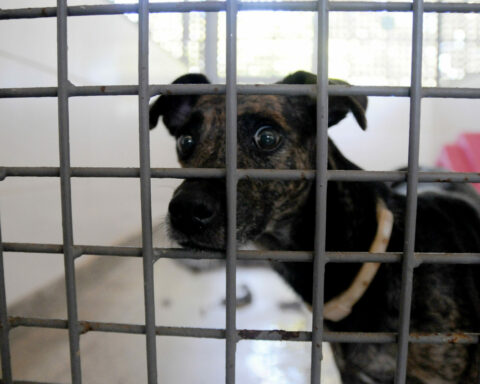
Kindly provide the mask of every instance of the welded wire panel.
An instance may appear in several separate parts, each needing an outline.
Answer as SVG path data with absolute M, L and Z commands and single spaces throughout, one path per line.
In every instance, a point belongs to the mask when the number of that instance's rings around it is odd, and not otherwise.
M 410 334 L 409 329 L 413 274 L 414 268 L 422 263 L 480 264 L 480 253 L 447 254 L 414 252 L 417 193 L 418 182 L 480 182 L 479 173 L 419 172 L 418 163 L 420 125 L 420 103 L 422 97 L 480 98 L 480 88 L 421 88 L 422 39 L 423 12 L 480 12 L 480 4 L 457 3 L 389 2 L 329 2 L 325 0 L 297 2 L 239 2 L 232 0 L 225 2 L 177 2 L 149 4 L 148 0 L 140 0 L 138 4 L 111 4 L 67 7 L 66 0 L 57 0 L 57 7 L 0 10 L 0 20 L 30 18 L 57 17 L 58 87 L 12 88 L 0 89 L 0 98 L 35 97 L 58 97 L 60 167 L 0 167 L 0 180 L 10 177 L 60 177 L 62 202 L 63 244 L 2 243 L 0 232 L 0 309 L 2 373 L 2 383 L 23 383 L 12 380 L 8 339 L 9 329 L 17 327 L 31 327 L 69 329 L 69 339 L 72 383 L 81 383 L 79 336 L 89 332 L 146 334 L 148 383 L 157 383 L 156 336 L 198 337 L 226 340 L 226 383 L 235 383 L 236 343 L 240 340 L 286 340 L 312 343 L 311 382 L 317 384 L 320 380 L 322 351 L 321 341 L 353 343 L 398 343 L 396 384 L 406 383 L 408 343 L 478 343 L 480 335 L 476 333 L 448 334 Z M 410 87 L 362 86 L 348 86 L 328 85 L 328 12 L 372 11 L 413 12 L 412 74 Z M 328 94 L 411 97 L 408 172 L 327 171 L 328 138 L 327 134 Z M 317 97 L 318 128 L 316 170 L 237 170 L 237 94 L 311 95 Z M 318 85 L 237 85 L 236 54 L 237 32 L 237 11 L 274 10 L 318 12 Z M 226 94 L 227 116 L 226 169 L 151 169 L 148 115 L 149 97 L 167 92 L 171 94 Z M 227 12 L 227 85 L 205 84 L 200 85 L 166 84 L 148 85 L 148 36 L 149 12 L 188 12 L 192 11 Z M 404 253 L 325 252 L 327 181 L 402 181 L 407 179 L 407 210 Z M 263 251 L 237 251 L 236 229 L 237 181 L 243 178 L 255 178 L 267 180 L 316 180 L 316 238 L 314 252 Z M 400 325 L 398 333 L 338 333 L 323 331 L 323 285 L 326 263 L 368 262 L 403 263 Z M 227 193 L 227 252 L 197 252 L 188 250 L 153 248 L 151 206 L 151 177 L 158 178 L 225 178 Z M 236 267 L 237 259 L 242 260 L 265 260 L 314 262 L 314 272 L 312 332 L 288 332 L 281 330 L 236 330 Z M 69 83 L 67 59 L 67 16 L 108 15 L 128 12 L 139 13 L 139 83 L 134 85 L 103 86 L 99 85 L 77 87 Z M 139 95 L 140 168 L 114 168 L 70 167 L 69 134 L 69 97 L 127 95 Z M 226 329 L 156 327 L 155 319 L 153 264 L 160 258 L 183 259 L 227 259 L 226 284 L 227 288 Z M 72 224 L 71 177 L 123 177 L 140 179 L 142 219 L 142 247 L 114 247 L 74 244 Z M 145 288 L 145 325 L 78 321 L 75 285 L 75 258 L 86 255 L 142 257 Z M 3 252 L 64 253 L 68 316 L 66 320 L 9 317 L 6 306 L 3 256 Z
M 76 325 L 78 320 L 75 275 L 75 255 L 73 247 L 73 229 L 70 163 L 69 124 L 69 92 L 67 38 L 67 5 L 65 0 L 57 0 L 57 66 L 58 88 L 58 115 L 59 137 L 60 167 L 61 203 L 62 213 L 63 243 L 68 318 L 69 326 L 69 340 L 72 384 L 81 384 L 81 373 L 79 333 Z
M 142 249 L 144 282 L 145 324 L 147 360 L 147 375 L 149 384 L 157 384 L 157 360 L 155 326 L 155 312 L 154 279 L 153 267 L 154 263 L 153 250 L 151 199 L 150 141 L 149 136 L 149 101 L 150 97 L 148 89 L 149 63 L 149 53 L 148 49 L 149 39 L 149 23 L 148 0 L 139 0 L 139 49 L 138 53 L 139 87 L 138 99 L 139 103 L 139 142 L 140 164 L 140 185 L 142 232 Z

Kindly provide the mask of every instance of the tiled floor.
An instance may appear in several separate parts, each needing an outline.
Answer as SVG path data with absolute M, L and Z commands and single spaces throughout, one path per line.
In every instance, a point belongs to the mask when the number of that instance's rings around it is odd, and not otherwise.
M 189 267 L 170 260 L 160 260 L 155 266 L 156 319 L 158 325 L 206 327 L 225 327 L 225 308 L 223 302 L 225 295 L 225 270 L 221 265 L 196 273 Z M 140 259 L 97 257 L 91 257 L 91 261 L 77 270 L 77 283 L 79 318 L 83 320 L 131 323 L 144 322 L 142 265 Z M 266 329 L 308 330 L 312 317 L 295 295 L 274 272 L 265 267 L 239 267 L 237 276 L 238 296 L 251 293 L 251 302 L 237 309 L 237 328 Z M 83 382 L 88 384 L 105 383 L 131 384 L 146 383 L 145 336 L 92 332 L 81 337 L 81 355 Z M 310 348 L 309 343 L 253 341 L 240 341 L 237 350 L 237 382 L 241 384 L 301 384 L 309 382 Z M 168 384 L 199 383 L 212 384 L 224 382 L 224 340 L 216 340 L 165 337 L 157 337 L 159 382 Z M 69 382 L 68 337 L 66 330 L 54 330 L 21 328 L 13 330 L 11 339 L 13 371 L 16 379 L 49 382 Z M 11 315 L 65 318 L 66 309 L 63 283 L 59 282 L 12 309 Z M 328 348 L 323 366 L 324 384 L 340 383 Z M 156 244 L 164 242 L 162 235 Z M 136 244 L 134 239 L 129 244 Z

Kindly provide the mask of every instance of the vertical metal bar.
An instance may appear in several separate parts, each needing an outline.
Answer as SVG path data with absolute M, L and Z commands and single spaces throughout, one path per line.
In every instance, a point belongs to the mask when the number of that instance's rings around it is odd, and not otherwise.
M 190 64 L 189 61 L 188 49 L 189 37 L 189 30 L 190 26 L 189 24 L 190 18 L 190 14 L 188 13 L 183 13 L 182 16 L 183 31 L 182 42 L 182 59 L 188 68 Z
M 316 68 L 317 70 L 318 68 L 318 48 L 319 50 L 318 43 L 318 39 L 314 38 L 319 35 L 318 34 L 318 13 L 316 14 L 312 12 L 313 25 L 313 29 L 314 37 L 312 42 L 313 46 L 312 61 L 311 66 L 312 64 L 312 72 L 314 72 Z
M 11 365 L 9 336 L 10 326 L 8 319 L 6 296 L 5 280 L 3 256 L 3 247 L 1 231 L 1 222 L 0 224 L 0 323 L 1 329 L 0 338 L 0 342 L 2 369 L 2 382 L 6 384 L 13 384 Z
M 226 383 L 231 384 L 235 383 L 235 363 L 237 338 L 236 327 L 236 254 L 237 250 L 236 227 L 237 205 L 237 84 L 236 62 L 237 16 L 237 0 L 227 0 L 226 26 L 227 30 L 226 41 L 227 46 L 226 69 L 226 116 L 227 120 L 226 129 L 226 177 L 227 211 L 226 274 Z
M 139 75 L 139 138 L 140 172 L 141 206 L 142 228 L 142 244 L 143 266 L 146 333 L 147 364 L 148 384 L 157 384 L 157 367 L 155 321 L 154 282 L 153 266 L 154 265 L 152 231 L 151 198 L 150 142 L 149 137 L 149 77 L 149 0 L 139 0 L 139 51 L 138 55 Z
M 326 233 L 327 187 L 328 141 L 328 23 L 328 0 L 318 0 L 318 34 L 317 79 L 317 121 L 316 156 L 316 206 L 315 229 L 315 247 L 313 267 L 313 291 L 312 308 L 313 312 L 311 366 L 311 383 L 316 384 L 320 383 L 321 371 L 323 328 L 324 282 L 326 259 L 325 255 Z
M 69 98 L 68 63 L 67 10 L 67 0 L 57 0 L 57 65 L 58 87 L 58 110 L 59 132 L 60 173 L 61 198 L 64 256 L 69 336 L 70 356 L 72 383 L 77 384 L 81 383 L 81 371 L 79 337 L 75 275 L 75 256 L 73 246 L 73 236 L 72 211 L 70 154 L 69 139 Z
M 436 86 L 440 88 L 441 80 L 440 59 L 441 52 L 442 48 L 441 46 L 442 42 L 442 38 L 443 18 L 443 13 L 439 13 L 435 16 L 437 16 L 437 38 L 436 42 L 437 46 L 436 67 Z
M 413 5 L 412 63 L 411 76 L 410 115 L 407 191 L 404 249 L 402 265 L 402 278 L 399 333 L 397 363 L 397 367 L 395 379 L 396 384 L 406 383 L 407 367 L 408 343 L 413 283 L 415 234 L 416 228 L 417 202 L 417 193 L 419 165 L 420 119 L 421 104 L 422 68 L 423 13 L 423 0 L 414 0 Z
M 215 84 L 218 83 L 217 57 L 218 53 L 217 45 L 218 41 L 218 13 L 208 12 L 206 15 L 206 27 L 205 50 L 205 72 L 210 81 Z

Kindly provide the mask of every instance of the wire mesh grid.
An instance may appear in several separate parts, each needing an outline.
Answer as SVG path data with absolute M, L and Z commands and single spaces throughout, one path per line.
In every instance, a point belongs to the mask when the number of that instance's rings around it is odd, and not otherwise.
M 321 342 L 368 343 L 398 343 L 397 366 L 395 380 L 397 384 L 406 383 L 407 351 L 409 343 L 479 343 L 479 333 L 462 334 L 460 339 L 453 334 L 417 334 L 408 332 L 414 268 L 423 263 L 479 264 L 480 253 L 414 253 L 414 246 L 418 182 L 480 182 L 480 173 L 419 172 L 420 101 L 424 97 L 480 98 L 480 88 L 423 88 L 421 82 L 422 44 L 422 24 L 424 12 L 480 13 L 480 4 L 464 3 L 425 3 L 421 0 L 410 2 L 329 2 L 325 0 L 298 2 L 241 2 L 230 0 L 223 2 L 175 2 L 149 4 L 148 0 L 140 0 L 138 4 L 122 4 L 75 6 L 67 7 L 67 0 L 57 0 L 57 7 L 0 10 L 0 20 L 57 17 L 58 87 L 0 89 L 0 98 L 39 97 L 58 97 L 60 167 L 0 167 L 0 181 L 8 177 L 60 177 L 64 244 L 2 243 L 0 229 L 0 347 L 2 363 L 2 383 L 22 383 L 13 379 L 10 362 L 9 331 L 16 327 L 30 327 L 68 329 L 69 339 L 72 383 L 82 383 L 79 342 L 80 336 L 88 332 L 146 334 L 148 383 L 157 383 L 156 336 L 200 337 L 226 340 L 226 383 L 235 383 L 236 344 L 241 340 L 284 340 L 308 342 L 312 344 L 311 383 L 319 384 L 322 354 Z M 413 18 L 411 87 L 355 86 L 328 85 L 328 12 L 354 12 L 384 11 L 393 12 L 410 12 Z M 328 95 L 358 95 L 410 97 L 410 118 L 408 172 L 342 171 L 327 169 L 327 153 Z M 318 13 L 318 81 L 316 85 L 236 85 L 236 24 L 238 12 L 249 10 L 313 11 Z M 317 153 L 316 170 L 281 170 L 237 169 L 236 152 L 237 94 L 317 95 Z M 226 94 L 227 112 L 226 169 L 166 169 L 150 167 L 148 106 L 150 97 L 167 92 L 174 94 Z M 193 11 L 216 12 L 227 11 L 227 85 L 150 85 L 148 78 L 148 15 L 153 12 L 189 12 Z M 407 181 L 407 212 L 403 253 L 325 252 L 326 223 L 324 214 L 327 194 L 327 182 L 337 180 L 362 181 Z M 303 179 L 316 180 L 316 238 L 314 252 L 273 251 L 238 251 L 236 236 L 237 182 L 244 178 L 257 178 L 267 180 L 288 180 Z M 195 251 L 153 248 L 150 178 L 193 178 L 226 178 L 228 223 L 226 252 Z M 311 332 L 240 330 L 236 328 L 236 260 L 266 260 L 314 262 L 313 323 Z M 323 330 L 323 280 L 326 263 L 370 262 L 403 263 L 400 321 L 398 333 L 329 332 Z M 67 19 L 74 16 L 123 14 L 128 12 L 139 13 L 139 80 L 137 85 L 105 86 L 75 86 L 68 81 L 67 42 Z M 100 95 L 138 95 L 139 107 L 140 168 L 71 167 L 69 149 L 69 97 Z M 227 259 L 227 320 L 225 329 L 216 329 L 155 326 L 153 264 L 161 258 Z M 74 245 L 72 223 L 71 177 L 92 177 L 139 178 L 141 187 L 142 248 Z M 75 285 L 75 259 L 86 254 L 142 258 L 144 267 L 145 325 L 83 321 L 78 320 Z M 67 320 L 18 317 L 9 317 L 7 311 L 3 262 L 3 252 L 59 253 L 64 255 L 68 316 Z

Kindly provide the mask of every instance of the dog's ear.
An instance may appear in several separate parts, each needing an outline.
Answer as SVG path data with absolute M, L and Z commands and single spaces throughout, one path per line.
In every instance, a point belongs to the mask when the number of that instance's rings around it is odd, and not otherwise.
M 150 125 L 150 129 L 155 128 L 158 123 L 159 117 L 163 115 L 163 120 L 170 133 L 174 135 L 177 129 L 183 125 L 187 120 L 193 108 L 199 97 L 199 95 L 163 95 L 150 105 L 149 117 Z M 184 75 L 176 79 L 172 84 L 206 84 L 211 82 L 202 74 L 193 73 Z
M 336 124 L 346 117 L 349 111 L 351 110 L 356 120 L 362 129 L 366 130 L 367 124 L 365 113 L 368 103 L 368 98 L 363 95 L 359 96 L 329 96 L 329 127 Z M 329 79 L 329 84 L 338 85 L 351 85 L 343 80 L 336 79 Z
M 351 111 L 361 128 L 365 130 L 367 125 L 365 114 L 367 106 L 368 100 L 366 96 L 329 96 L 329 116 L 328 125 L 329 127 L 334 125 L 341 121 Z M 317 78 L 314 74 L 303 71 L 298 71 L 285 77 L 280 83 L 285 84 L 317 84 Z M 349 85 L 347 82 L 336 79 L 329 79 L 329 84 L 342 85 Z

